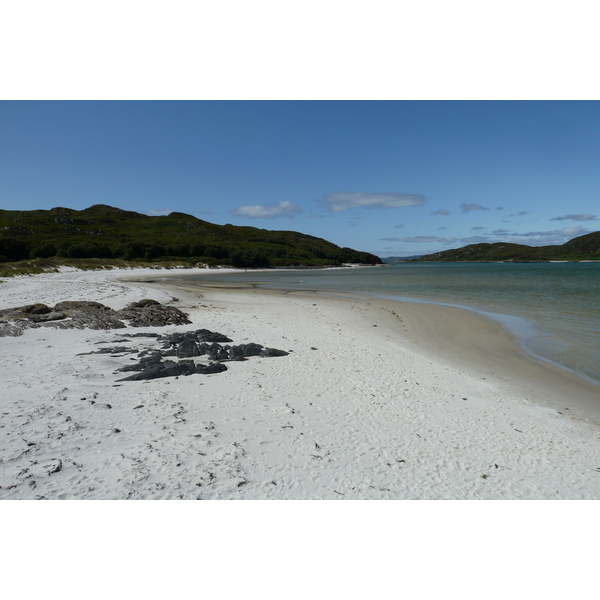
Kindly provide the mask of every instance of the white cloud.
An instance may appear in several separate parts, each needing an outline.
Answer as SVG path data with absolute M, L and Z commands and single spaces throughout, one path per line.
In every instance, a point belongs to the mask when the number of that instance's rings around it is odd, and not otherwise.
M 491 239 L 487 236 L 472 236 L 465 238 L 461 238 L 460 242 L 466 244 L 485 243 L 489 243 Z
M 479 236 L 473 236 L 459 239 L 462 244 L 484 243 L 492 243 L 499 242 L 521 244 L 526 244 L 532 246 L 561 245 L 571 239 L 590 232 L 582 227 L 571 227 L 559 230 L 545 231 L 534 231 L 522 233 L 511 232 L 511 230 L 503 229 L 497 229 L 491 232 L 491 235 Z
M 432 236 L 417 236 L 415 237 L 393 238 L 381 238 L 382 241 L 388 241 L 416 243 L 428 243 L 435 242 L 447 244 L 451 244 L 457 241 L 459 238 L 449 237 L 451 238 Z
M 146 215 L 153 216 L 164 216 L 168 215 L 173 211 L 169 210 L 150 210 L 152 211 L 147 211 Z
M 286 216 L 290 217 L 301 212 L 301 208 L 288 201 L 284 201 L 277 204 L 272 204 L 245 206 L 241 206 L 233 210 L 231 210 L 232 214 L 248 218 L 274 218 L 282 216 Z
M 523 233 L 513 233 L 510 235 L 517 237 L 524 237 L 528 238 L 527 243 L 531 245 L 561 245 L 572 238 L 580 236 L 590 232 L 590 230 L 580 227 L 568 227 L 559 230 L 545 231 L 535 231 Z
M 468 204 L 462 203 L 460 206 L 462 214 L 463 213 L 465 213 L 477 210 L 488 210 L 490 209 L 479 204 L 474 203 L 472 204 Z
M 595 215 L 587 214 L 569 214 L 564 216 L 552 218 L 551 220 L 556 220 L 558 221 L 563 220 L 586 221 L 597 220 L 597 217 Z
M 323 202 L 331 212 L 343 212 L 355 208 L 376 208 L 380 209 L 389 208 L 401 208 L 413 206 L 420 206 L 426 204 L 426 198 L 420 194 L 408 194 L 392 192 L 382 193 L 337 192 L 326 194 Z
M 440 209 L 436 211 L 430 213 L 430 215 L 442 215 L 444 216 L 450 214 L 450 212 L 444 209 Z
M 580 227 L 568 227 L 560 230 L 544 231 L 538 231 L 523 233 L 513 233 L 513 235 L 518 236 L 530 237 L 545 236 L 579 236 L 590 231 Z

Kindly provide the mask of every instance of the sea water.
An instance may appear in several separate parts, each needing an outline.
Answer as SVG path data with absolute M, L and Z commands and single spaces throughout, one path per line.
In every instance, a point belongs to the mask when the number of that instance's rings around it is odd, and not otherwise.
M 463 307 L 483 313 L 501 322 L 518 337 L 527 351 L 539 357 L 562 365 L 600 383 L 600 263 L 396 263 L 378 267 L 278 271 L 251 271 L 236 274 L 215 272 L 214 281 L 271 289 L 310 290 L 355 292 L 400 301 L 418 301 Z

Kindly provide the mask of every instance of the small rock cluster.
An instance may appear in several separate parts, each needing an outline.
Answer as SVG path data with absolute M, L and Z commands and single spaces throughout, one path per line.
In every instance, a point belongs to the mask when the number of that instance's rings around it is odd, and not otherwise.
M 116 372 L 133 372 L 135 373 L 116 381 L 135 381 L 177 376 L 188 376 L 194 374 L 209 374 L 218 373 L 228 370 L 222 362 L 233 361 L 245 361 L 249 357 L 277 357 L 289 355 L 286 351 L 267 347 L 254 343 L 235 345 L 223 345 L 218 342 L 229 342 L 233 341 L 223 334 L 204 329 L 194 331 L 178 332 L 161 336 L 155 333 L 143 334 L 125 334 L 122 338 L 151 337 L 163 345 L 158 349 L 149 349 L 141 350 L 125 346 L 115 346 L 88 353 L 89 354 L 103 354 L 120 355 L 137 353 L 138 362 L 119 368 Z M 198 362 L 194 359 L 202 357 L 209 359 L 208 363 Z M 127 341 L 123 338 L 120 342 Z
M 187 315 L 175 307 L 165 306 L 154 300 L 145 299 L 130 304 L 124 309 L 116 311 L 100 303 L 91 301 L 67 301 L 61 302 L 52 307 L 39 303 L 0 310 L 0 337 L 21 335 L 25 329 L 46 326 L 58 328 L 95 329 L 120 329 L 129 326 L 138 327 L 178 325 L 191 323 Z

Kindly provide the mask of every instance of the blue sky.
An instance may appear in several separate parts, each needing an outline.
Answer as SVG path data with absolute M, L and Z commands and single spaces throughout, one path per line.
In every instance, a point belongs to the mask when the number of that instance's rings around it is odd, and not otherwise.
M 36 102 L 0 101 L 0 208 L 10 210 L 49 209 L 58 205 L 81 210 L 97 202 L 152 215 L 181 211 L 214 223 L 244 225 L 277 230 L 295 230 L 384 257 L 427 253 L 479 242 L 508 241 L 533 245 L 558 244 L 600 228 L 600 103 L 595 101 L 332 101 L 76 101 Z

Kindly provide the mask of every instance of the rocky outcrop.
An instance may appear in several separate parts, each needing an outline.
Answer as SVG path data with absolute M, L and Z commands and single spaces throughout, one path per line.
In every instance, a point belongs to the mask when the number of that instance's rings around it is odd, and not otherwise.
M 167 360 L 163 361 L 162 356 L 158 355 L 154 355 L 144 358 L 136 365 L 129 365 L 118 370 L 122 372 L 133 371 L 139 371 L 134 374 L 116 381 L 135 381 L 177 376 L 188 376 L 196 373 L 205 374 L 219 373 L 227 370 L 226 366 L 220 363 L 215 363 L 206 365 L 202 364 L 197 364 L 192 360 L 183 360 L 177 361 Z
M 235 345 L 222 345 L 217 342 L 208 343 L 200 340 L 207 339 L 224 339 L 230 341 L 228 337 L 222 334 L 204 329 L 194 331 L 178 332 L 164 335 L 152 334 L 124 334 L 123 338 L 151 337 L 159 347 L 146 347 L 142 349 L 126 346 L 112 346 L 85 354 L 109 354 L 114 357 L 122 357 L 128 354 L 137 353 L 138 361 L 119 368 L 117 372 L 125 373 L 132 372 L 133 374 L 116 381 L 135 381 L 177 376 L 188 376 L 194 374 L 210 374 L 224 372 L 228 368 L 222 363 L 229 361 L 244 361 L 253 356 L 263 357 L 279 357 L 289 355 L 286 351 L 270 348 L 254 343 Z M 128 340 L 119 338 L 120 343 Z
M 25 329 L 32 327 L 38 327 L 38 325 L 24 321 L 4 322 L 0 321 L 0 337 L 4 337 L 8 336 L 13 337 L 17 337 L 21 335 Z
M 2 309 L 0 311 L 0 320 L 25 319 L 30 318 L 36 315 L 43 315 L 51 312 L 53 310 L 45 304 L 38 303 L 24 306 Z
M 178 325 L 191 323 L 186 314 L 174 307 L 165 306 L 154 300 L 149 299 L 145 299 L 138 302 L 134 302 L 116 313 L 121 320 L 127 320 L 130 326 L 137 327 L 161 327 L 169 325 Z
M 66 301 L 58 303 L 52 308 L 40 303 L 0 310 L 0 337 L 7 336 L 19 336 L 27 328 L 43 326 L 60 328 L 93 329 L 122 329 L 128 327 L 163 327 L 169 325 L 179 325 L 191 323 L 187 315 L 176 308 L 163 305 L 153 300 L 145 299 L 134 303 L 121 310 L 117 311 L 100 303 L 91 301 Z
M 63 313 L 68 319 L 56 325 L 62 328 L 71 328 L 82 329 L 86 328 L 98 330 L 105 329 L 110 329 L 125 328 L 126 326 L 118 317 L 116 311 L 100 303 L 91 301 L 65 301 L 55 305 L 53 312 Z

